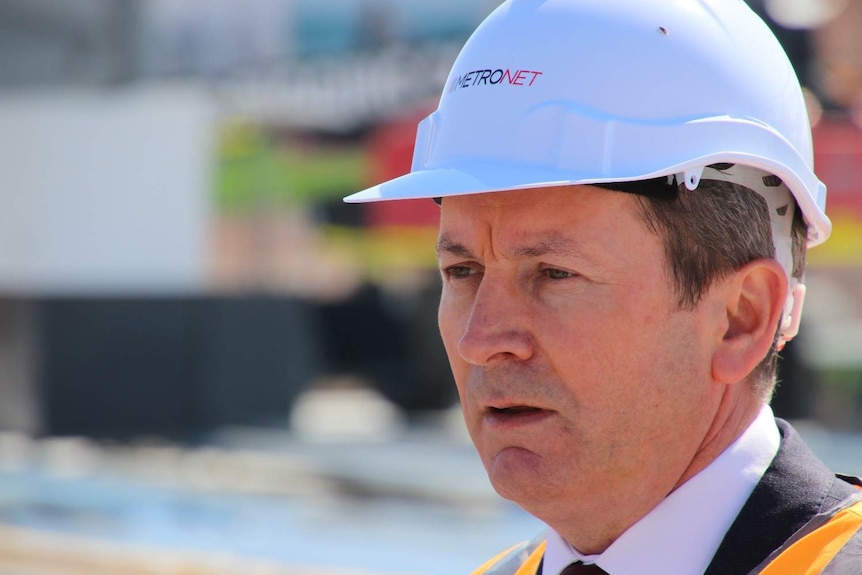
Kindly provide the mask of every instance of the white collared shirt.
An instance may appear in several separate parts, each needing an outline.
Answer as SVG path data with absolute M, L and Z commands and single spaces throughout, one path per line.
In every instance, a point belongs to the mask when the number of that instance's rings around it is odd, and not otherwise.
M 764 405 L 758 415 L 741 436 L 705 468 L 674 491 L 658 505 L 626 531 L 601 554 L 583 556 L 552 529 L 548 530 L 542 575 L 557 575 L 571 562 L 595 563 L 611 575 L 703 575 L 729 528 L 777 453 L 780 441 L 780 435 L 770 407 Z

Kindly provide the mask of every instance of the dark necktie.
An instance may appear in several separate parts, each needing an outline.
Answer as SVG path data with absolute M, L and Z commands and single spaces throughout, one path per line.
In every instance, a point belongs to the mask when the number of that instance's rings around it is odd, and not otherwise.
M 566 567 L 559 575 L 608 575 L 606 572 L 596 565 L 592 564 L 590 565 L 586 565 L 580 562 L 575 562 Z

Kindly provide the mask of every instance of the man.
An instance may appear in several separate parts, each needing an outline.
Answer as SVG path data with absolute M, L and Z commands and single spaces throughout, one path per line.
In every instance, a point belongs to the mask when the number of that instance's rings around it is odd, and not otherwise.
M 774 384 L 776 352 L 797 332 L 802 302 L 805 249 L 826 240 L 825 188 L 812 171 L 810 130 L 799 84 L 784 53 L 764 24 L 740 0 L 511 0 L 501 5 L 474 33 L 455 62 L 437 110 L 419 125 L 412 173 L 349 197 L 348 202 L 433 197 L 442 205 L 438 251 L 443 283 L 438 323 L 458 388 L 467 426 L 495 489 L 548 524 L 549 531 L 492 559 L 475 573 L 533 575 L 583 572 L 634 575 L 862 573 L 862 495 L 858 480 L 836 477 L 811 454 L 790 426 L 774 419 L 768 405 Z

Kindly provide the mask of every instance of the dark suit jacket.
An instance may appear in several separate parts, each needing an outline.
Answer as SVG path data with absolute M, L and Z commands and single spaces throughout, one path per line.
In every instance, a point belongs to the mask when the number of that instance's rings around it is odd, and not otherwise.
M 746 575 L 755 568 L 813 516 L 832 507 L 856 491 L 852 485 L 836 477 L 808 448 L 794 429 L 785 421 L 777 419 L 782 438 L 778 453 L 725 536 L 705 575 Z

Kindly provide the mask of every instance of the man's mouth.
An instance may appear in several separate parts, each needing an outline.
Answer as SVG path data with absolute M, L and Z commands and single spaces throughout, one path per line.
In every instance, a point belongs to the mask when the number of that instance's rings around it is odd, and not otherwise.
M 540 408 L 531 406 L 521 405 L 515 405 L 517 406 L 501 407 L 503 408 L 495 407 L 489 407 L 489 412 L 493 414 L 518 415 L 521 414 L 538 412 L 545 411 Z
M 489 406 L 486 410 L 485 420 L 487 424 L 497 428 L 504 427 L 502 428 L 520 427 L 541 422 L 553 413 L 552 411 L 534 406 L 526 405 L 509 405 L 511 406 L 499 407 Z

